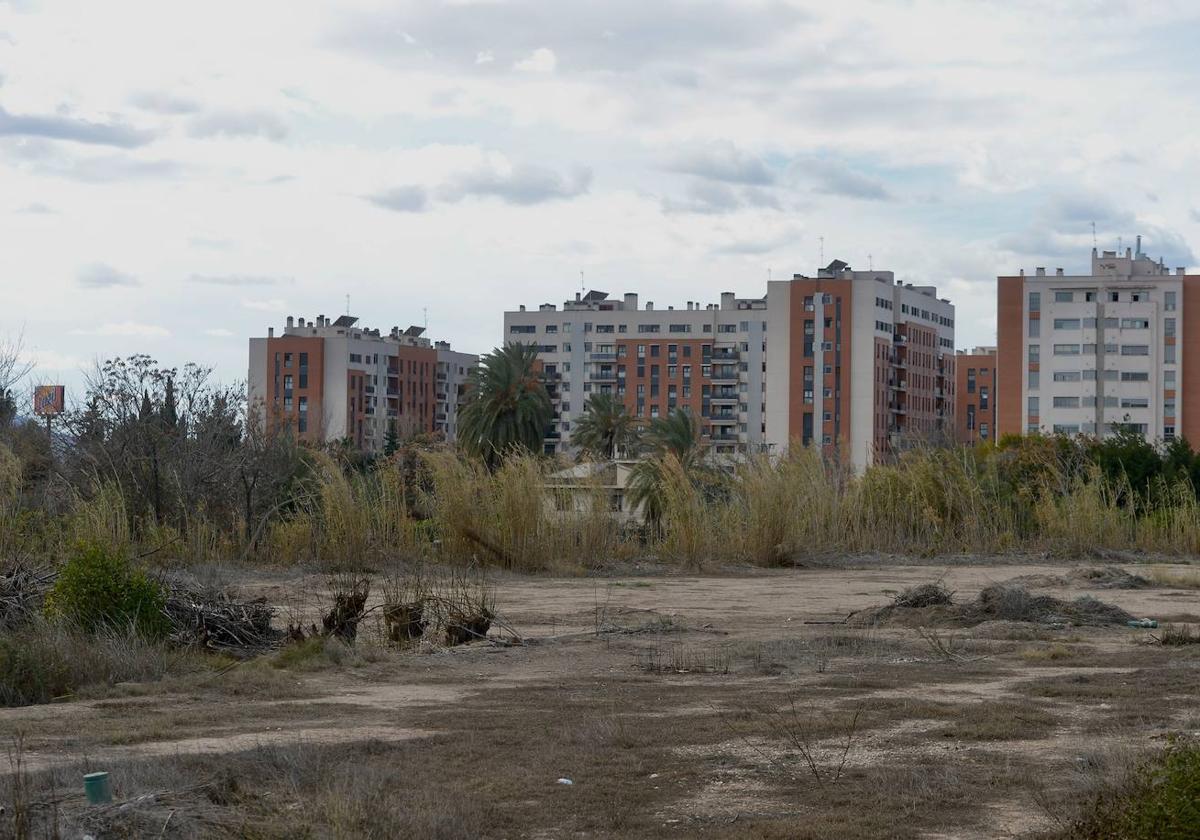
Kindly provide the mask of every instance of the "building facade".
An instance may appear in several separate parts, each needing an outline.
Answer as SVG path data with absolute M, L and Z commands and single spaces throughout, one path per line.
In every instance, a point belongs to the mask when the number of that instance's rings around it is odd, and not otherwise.
M 995 347 L 977 347 L 969 351 L 959 351 L 955 357 L 955 440 L 961 443 L 974 444 L 995 440 L 997 431 L 996 420 L 996 360 L 997 352 Z
M 453 440 L 457 427 L 457 412 L 463 398 L 465 381 L 477 363 L 477 357 L 452 351 L 446 342 L 431 344 L 422 327 L 394 328 L 388 333 L 357 326 L 357 318 L 347 315 L 331 320 L 322 315 L 311 321 L 290 316 L 280 337 L 270 327 L 267 337 L 249 339 L 248 398 L 264 417 L 273 417 L 292 424 L 301 439 L 313 442 L 346 439 L 362 451 L 377 452 L 383 449 L 390 429 L 401 439 L 424 433 L 440 433 Z
M 556 417 L 546 440 L 547 452 L 569 452 L 570 430 L 591 393 L 610 393 L 622 400 L 631 414 L 646 421 L 681 406 L 691 409 L 700 420 L 703 443 L 719 453 L 784 450 L 792 441 L 846 449 L 855 464 L 864 465 L 908 440 L 952 433 L 954 308 L 931 288 L 897 283 L 891 272 L 857 272 L 838 260 L 811 278 L 796 274 L 792 280 L 769 282 L 766 296 L 750 299 L 723 292 L 719 303 L 687 302 L 683 308 L 656 309 L 651 301 L 640 307 L 636 293 L 611 301 L 606 293 L 591 291 L 563 304 L 505 312 L 503 341 L 536 344 L 550 385 Z
M 1092 252 L 1090 275 L 1066 275 L 1060 267 L 1053 275 L 1038 267 L 1033 276 L 998 277 L 998 421 L 1000 434 L 1052 433 L 1106 436 L 1121 428 L 1133 429 L 1151 441 L 1170 440 L 1181 434 L 1194 441 L 1200 439 L 1200 405 L 1188 406 L 1184 396 L 1200 393 L 1200 328 L 1200 277 L 1185 274 L 1183 267 L 1171 270 L 1141 253 L 1139 236 L 1138 250 Z

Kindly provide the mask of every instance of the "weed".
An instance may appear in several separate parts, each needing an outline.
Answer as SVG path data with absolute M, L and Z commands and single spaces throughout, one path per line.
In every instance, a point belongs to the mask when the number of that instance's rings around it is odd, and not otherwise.
M 133 566 L 115 550 L 96 543 L 79 543 L 47 595 L 45 609 L 49 615 L 73 622 L 90 631 L 130 627 L 149 637 L 164 637 L 170 628 L 164 611 L 166 599 L 163 587 Z

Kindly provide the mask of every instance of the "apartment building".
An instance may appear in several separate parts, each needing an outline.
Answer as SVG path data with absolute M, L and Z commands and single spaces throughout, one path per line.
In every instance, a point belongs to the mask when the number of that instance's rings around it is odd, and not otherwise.
M 994 440 L 996 436 L 996 362 L 997 352 L 996 347 L 977 347 L 969 351 L 959 351 L 955 357 L 955 438 L 959 443 L 974 444 Z
M 346 314 L 332 320 L 320 315 L 312 321 L 288 316 L 282 335 L 276 336 L 273 326 L 266 336 L 249 339 L 248 398 L 261 412 L 292 422 L 301 439 L 316 442 L 347 438 L 363 452 L 381 452 L 390 428 L 402 439 L 419 433 L 440 433 L 453 440 L 466 379 L 477 363 L 477 356 L 452 351 L 448 342 L 431 343 L 420 326 L 393 327 L 389 333 L 357 326 L 358 318 Z
M 547 452 L 568 452 L 572 424 L 583 412 L 585 402 L 592 393 L 612 394 L 623 401 L 631 415 L 648 420 L 678 407 L 688 407 L 700 418 L 703 441 L 721 453 L 762 446 L 764 438 L 766 300 L 722 295 L 720 304 L 688 301 L 684 308 L 655 309 L 653 301 L 639 307 L 638 294 L 626 294 L 620 299 L 610 299 L 606 292 L 590 291 L 562 304 L 541 304 L 535 312 L 524 307 L 504 313 L 504 342 L 536 343 L 555 409 L 555 420 L 544 443 Z
M 549 383 L 557 416 L 545 442 L 547 452 L 568 452 L 571 427 L 592 392 L 611 393 L 623 400 L 631 414 L 647 420 L 686 405 L 700 418 L 703 443 L 719 453 L 785 449 L 791 442 L 846 448 L 859 466 L 911 439 L 948 433 L 953 427 L 953 306 L 930 287 L 896 283 L 892 272 L 855 272 L 845 262 L 835 261 L 811 278 L 797 274 L 790 280 L 770 282 L 765 297 L 743 297 L 723 292 L 719 303 L 686 302 L 683 308 L 640 306 L 637 293 L 611 300 L 605 292 L 591 291 L 559 306 L 549 303 L 504 313 L 504 342 L 536 343 Z
M 857 468 L 884 458 L 915 442 L 945 440 L 953 429 L 954 397 L 954 307 L 948 300 L 937 297 L 936 287 L 902 283 L 889 271 L 856 271 L 837 259 L 813 277 L 797 274 L 791 280 L 768 283 L 768 345 L 779 350 L 771 355 L 767 378 L 767 444 L 779 448 L 793 440 L 843 448 Z
M 1200 363 L 1194 362 L 1200 349 L 1200 279 L 1177 268 L 1173 271 L 1142 253 L 1139 236 L 1136 250 L 1092 252 L 1090 275 L 1066 275 L 1060 267 L 1053 275 L 1038 267 L 1034 275 L 998 277 L 998 421 L 1000 434 L 1036 432 L 1106 436 L 1123 427 L 1135 429 L 1149 440 L 1169 440 L 1180 434 L 1193 441 L 1200 440 L 1200 405 L 1188 406 L 1186 396 L 1200 393 Z

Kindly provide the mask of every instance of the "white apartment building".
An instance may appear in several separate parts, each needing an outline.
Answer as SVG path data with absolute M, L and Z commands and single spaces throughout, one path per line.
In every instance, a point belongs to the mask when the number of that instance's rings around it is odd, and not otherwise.
M 1183 267 L 1172 270 L 1142 254 L 1139 236 L 1137 250 L 1127 249 L 1122 257 L 1114 251 L 1092 252 L 1090 275 L 1066 275 L 1061 268 L 1050 274 L 1038 267 L 1034 275 L 998 278 L 998 421 L 1000 433 L 1052 433 L 1106 436 L 1123 427 L 1135 430 L 1150 440 L 1169 440 L 1184 432 L 1185 421 L 1196 426 L 1200 418 L 1186 412 L 1182 397 L 1196 390 L 1184 387 L 1187 379 L 1200 373 L 1184 354 L 1185 341 L 1197 342 L 1196 328 L 1185 329 L 1187 312 L 1200 317 L 1200 303 L 1189 304 L 1195 278 L 1185 275 Z

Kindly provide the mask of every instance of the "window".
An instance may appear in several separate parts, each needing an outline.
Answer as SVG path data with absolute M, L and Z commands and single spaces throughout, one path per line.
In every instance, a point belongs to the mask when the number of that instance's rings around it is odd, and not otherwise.
M 687 333 L 691 332 L 691 324 L 671 324 L 669 327 L 669 333 Z
M 1095 329 L 1097 326 L 1097 318 L 1083 318 L 1082 321 L 1082 327 L 1085 329 Z
M 1031 390 L 1038 390 L 1040 386 L 1040 371 L 1030 371 L 1027 373 L 1028 379 L 1028 388 Z
M 1176 363 L 1176 346 L 1172 344 L 1164 346 L 1164 363 Z
M 562 351 L 565 353 L 570 353 L 572 350 L 572 346 L 570 342 L 564 342 L 562 345 Z
M 1056 371 L 1053 375 L 1053 380 L 1056 382 L 1076 382 L 1081 381 L 1081 371 Z
M 975 393 L 976 389 L 976 369 L 968 367 L 966 376 L 967 378 L 966 385 L 967 393 Z
M 986 423 L 981 423 L 979 429 L 980 439 L 984 440 L 988 439 L 989 435 L 989 425 Z
M 537 328 L 533 325 L 512 325 L 510 328 L 510 334 L 534 334 Z
M 718 327 L 718 333 L 733 333 L 737 332 L 737 326 L 734 324 L 719 324 Z
M 1175 370 L 1163 370 L 1163 379 L 1165 383 L 1175 383 L 1176 379 L 1176 375 Z
M 1164 336 L 1169 337 L 1174 337 L 1176 334 L 1176 318 L 1164 318 Z
M 1109 293 L 1109 298 L 1110 302 L 1119 302 L 1120 298 L 1120 293 L 1117 291 L 1113 291 Z
M 1096 293 L 1093 291 L 1085 291 L 1085 302 L 1094 302 L 1096 298 Z
M 1028 347 L 1028 357 L 1030 361 L 1037 361 L 1040 357 L 1040 344 L 1030 344 Z
M 546 325 L 545 330 L 546 334 L 556 334 L 558 331 L 557 325 Z
M 1028 308 L 1030 312 L 1040 311 L 1040 293 L 1036 292 L 1031 292 L 1029 295 L 1029 304 Z
M 1053 429 L 1053 433 L 1057 435 L 1075 435 L 1079 433 L 1080 429 L 1079 424 L 1054 424 Z
M 980 402 L 980 409 L 985 411 L 988 407 L 988 388 L 985 386 L 980 388 L 979 394 Z
M 1074 301 L 1074 293 L 1071 291 L 1055 291 L 1055 303 L 1069 303 Z
M 1031 318 L 1028 323 L 1028 336 L 1031 338 L 1036 338 L 1040 337 L 1040 324 L 1041 322 L 1040 318 L 1035 319 Z
M 293 353 L 283 353 L 283 366 L 286 368 L 290 368 L 292 365 Z
M 1164 293 L 1164 311 L 1176 311 L 1176 292 L 1172 291 L 1168 291 Z
M 976 412 L 975 405 L 967 405 L 966 430 L 974 430 L 976 427 Z
M 1121 356 L 1144 356 L 1149 355 L 1149 347 L 1146 345 L 1121 345 L 1120 352 Z
M 1135 318 L 1122 318 L 1120 324 L 1121 329 L 1149 329 L 1149 322 L 1147 319 Z
M 1120 380 L 1124 382 L 1147 382 L 1149 377 L 1148 372 L 1130 371 L 1122 371 L 1120 374 Z
M 650 347 L 650 355 L 652 358 L 656 358 L 660 357 L 661 349 L 661 345 L 656 344 L 652 344 Z
M 1080 329 L 1081 325 L 1080 319 L 1076 318 L 1056 318 L 1054 321 L 1054 329 L 1059 330 L 1071 330 Z
M 1028 414 L 1032 416 L 1038 415 L 1039 411 L 1040 398 L 1036 396 L 1029 396 L 1027 402 Z
M 1080 404 L 1078 396 L 1055 396 L 1053 399 L 1053 404 L 1054 408 L 1078 408 Z
M 638 333 L 656 333 L 660 332 L 660 324 L 638 324 Z
M 1120 408 L 1145 408 L 1149 407 L 1149 402 L 1148 398 L 1127 397 L 1120 400 Z
M 1081 348 L 1079 344 L 1054 344 L 1053 349 L 1054 355 L 1079 355 Z

